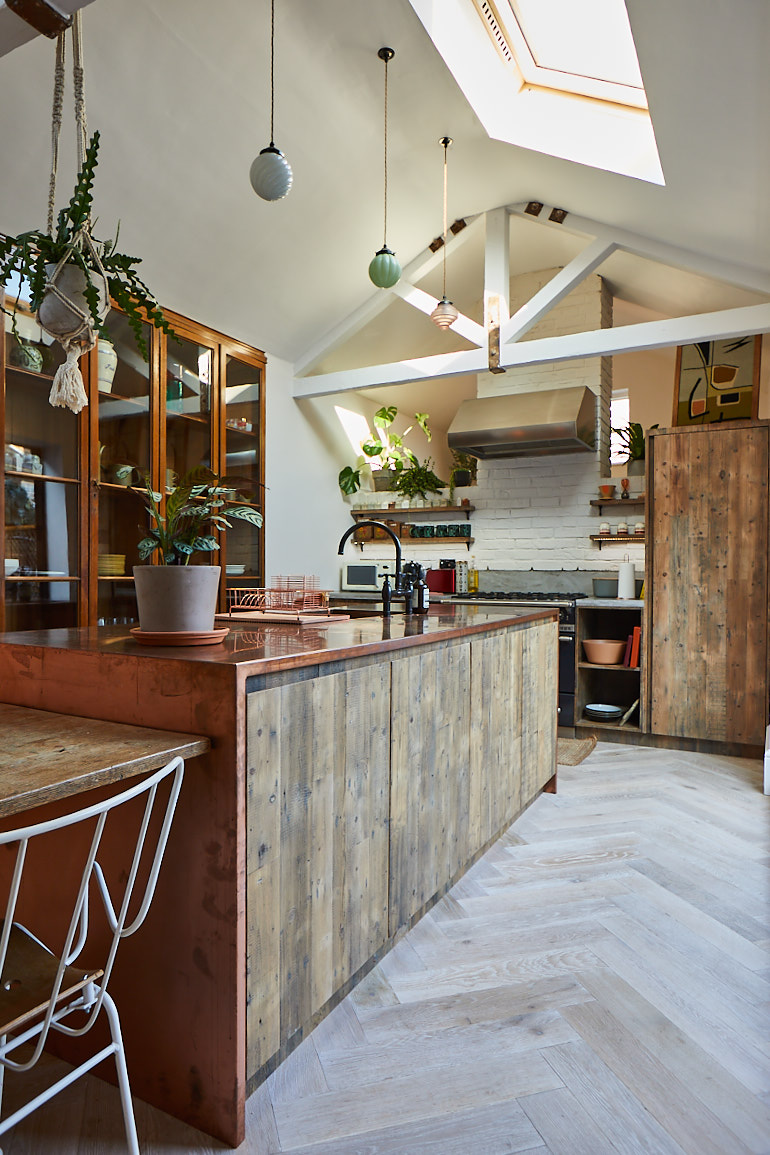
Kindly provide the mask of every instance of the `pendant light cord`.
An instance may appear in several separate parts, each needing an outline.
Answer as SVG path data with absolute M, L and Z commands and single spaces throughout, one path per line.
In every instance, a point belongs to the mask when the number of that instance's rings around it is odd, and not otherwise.
M 275 30 L 275 0 L 271 0 L 271 36 L 270 59 L 270 85 L 271 95 L 270 128 L 270 147 L 275 147 L 274 142 L 274 52 Z
M 387 248 L 387 205 L 388 183 L 387 157 L 388 155 L 388 58 L 385 56 L 384 63 L 384 218 L 383 247 Z
M 447 203 L 448 181 L 447 151 L 452 142 L 451 138 L 446 136 L 441 138 L 439 143 L 443 146 L 444 151 L 443 164 L 443 272 L 443 277 L 442 298 L 446 299 L 446 260 L 447 238 Z

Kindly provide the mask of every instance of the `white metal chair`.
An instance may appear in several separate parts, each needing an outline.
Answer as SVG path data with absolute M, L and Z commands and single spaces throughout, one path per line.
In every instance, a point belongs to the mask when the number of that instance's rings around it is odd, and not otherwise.
M 72 1037 L 86 1034 L 104 1006 L 112 1042 L 0 1122 L 0 1136 L 110 1055 L 114 1054 L 129 1152 L 140 1155 L 118 1012 L 107 987 L 120 941 L 132 934 L 143 924 L 152 900 L 184 773 L 183 759 L 176 757 L 161 769 L 131 787 L 103 801 L 48 821 L 0 833 L 0 854 L 16 855 L 6 865 L 13 870 L 0 939 L 0 1110 L 2 1106 L 3 1076 L 6 1068 L 21 1072 L 30 1070 L 39 1060 L 51 1029 Z M 24 865 L 32 856 L 30 849 L 37 840 L 74 825 L 86 824 L 76 871 L 80 874 L 71 915 L 65 911 L 63 945 L 54 951 L 14 919 L 24 906 Z M 144 795 L 144 808 L 138 803 L 136 840 L 133 835 L 120 880 L 109 885 L 97 858 L 109 813 Z M 82 950 L 94 950 L 89 940 L 89 897 L 92 881 L 103 903 L 108 932 L 100 934 L 99 966 L 78 963 Z M 47 931 L 35 926 L 36 934 L 47 935 Z M 129 922 L 131 903 L 137 911 Z M 137 886 L 139 871 L 146 880 Z M 127 824 L 123 810 L 121 833 Z M 159 795 L 160 784 L 168 780 Z

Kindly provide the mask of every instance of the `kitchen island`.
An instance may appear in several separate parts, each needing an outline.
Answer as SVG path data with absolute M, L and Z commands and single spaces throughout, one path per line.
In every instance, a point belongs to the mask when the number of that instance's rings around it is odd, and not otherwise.
M 523 612 L 476 606 L 441 606 L 422 617 L 371 617 L 297 625 L 233 626 L 225 641 L 216 646 L 167 648 L 138 645 L 124 627 L 5 634 L 0 637 L 0 701 L 64 713 L 203 735 L 212 745 L 187 774 L 155 904 L 134 955 L 125 956 L 115 982 L 116 1001 L 136 1008 L 123 1026 L 135 1094 L 235 1146 L 243 1141 L 245 1097 L 465 870 L 556 775 L 557 620 L 553 610 Z M 164 960 L 161 968 L 143 966 L 142 950 Z

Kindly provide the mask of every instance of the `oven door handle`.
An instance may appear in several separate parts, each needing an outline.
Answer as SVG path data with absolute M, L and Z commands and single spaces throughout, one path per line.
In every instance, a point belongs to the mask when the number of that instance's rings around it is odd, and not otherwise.
M 560 634 L 558 640 L 561 642 L 575 642 L 575 634 Z

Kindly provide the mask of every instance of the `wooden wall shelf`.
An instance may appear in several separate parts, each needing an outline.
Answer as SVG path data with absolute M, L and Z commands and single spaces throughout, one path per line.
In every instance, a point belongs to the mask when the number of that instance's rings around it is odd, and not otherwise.
M 590 540 L 599 544 L 600 549 L 603 543 L 608 545 L 633 542 L 644 545 L 646 539 L 646 535 L 640 534 L 609 534 L 605 535 L 597 534 L 591 534 Z
M 381 520 L 388 515 L 392 521 L 395 514 L 400 518 L 407 517 L 414 514 L 423 515 L 430 515 L 446 513 L 461 514 L 465 515 L 468 521 L 471 512 L 475 511 L 475 506 L 471 505 L 465 506 L 447 506 L 419 507 L 411 507 L 395 509 L 385 509 L 381 508 L 371 509 L 357 509 L 351 510 L 351 515 L 354 519 L 363 518 L 371 518 L 375 520 Z

